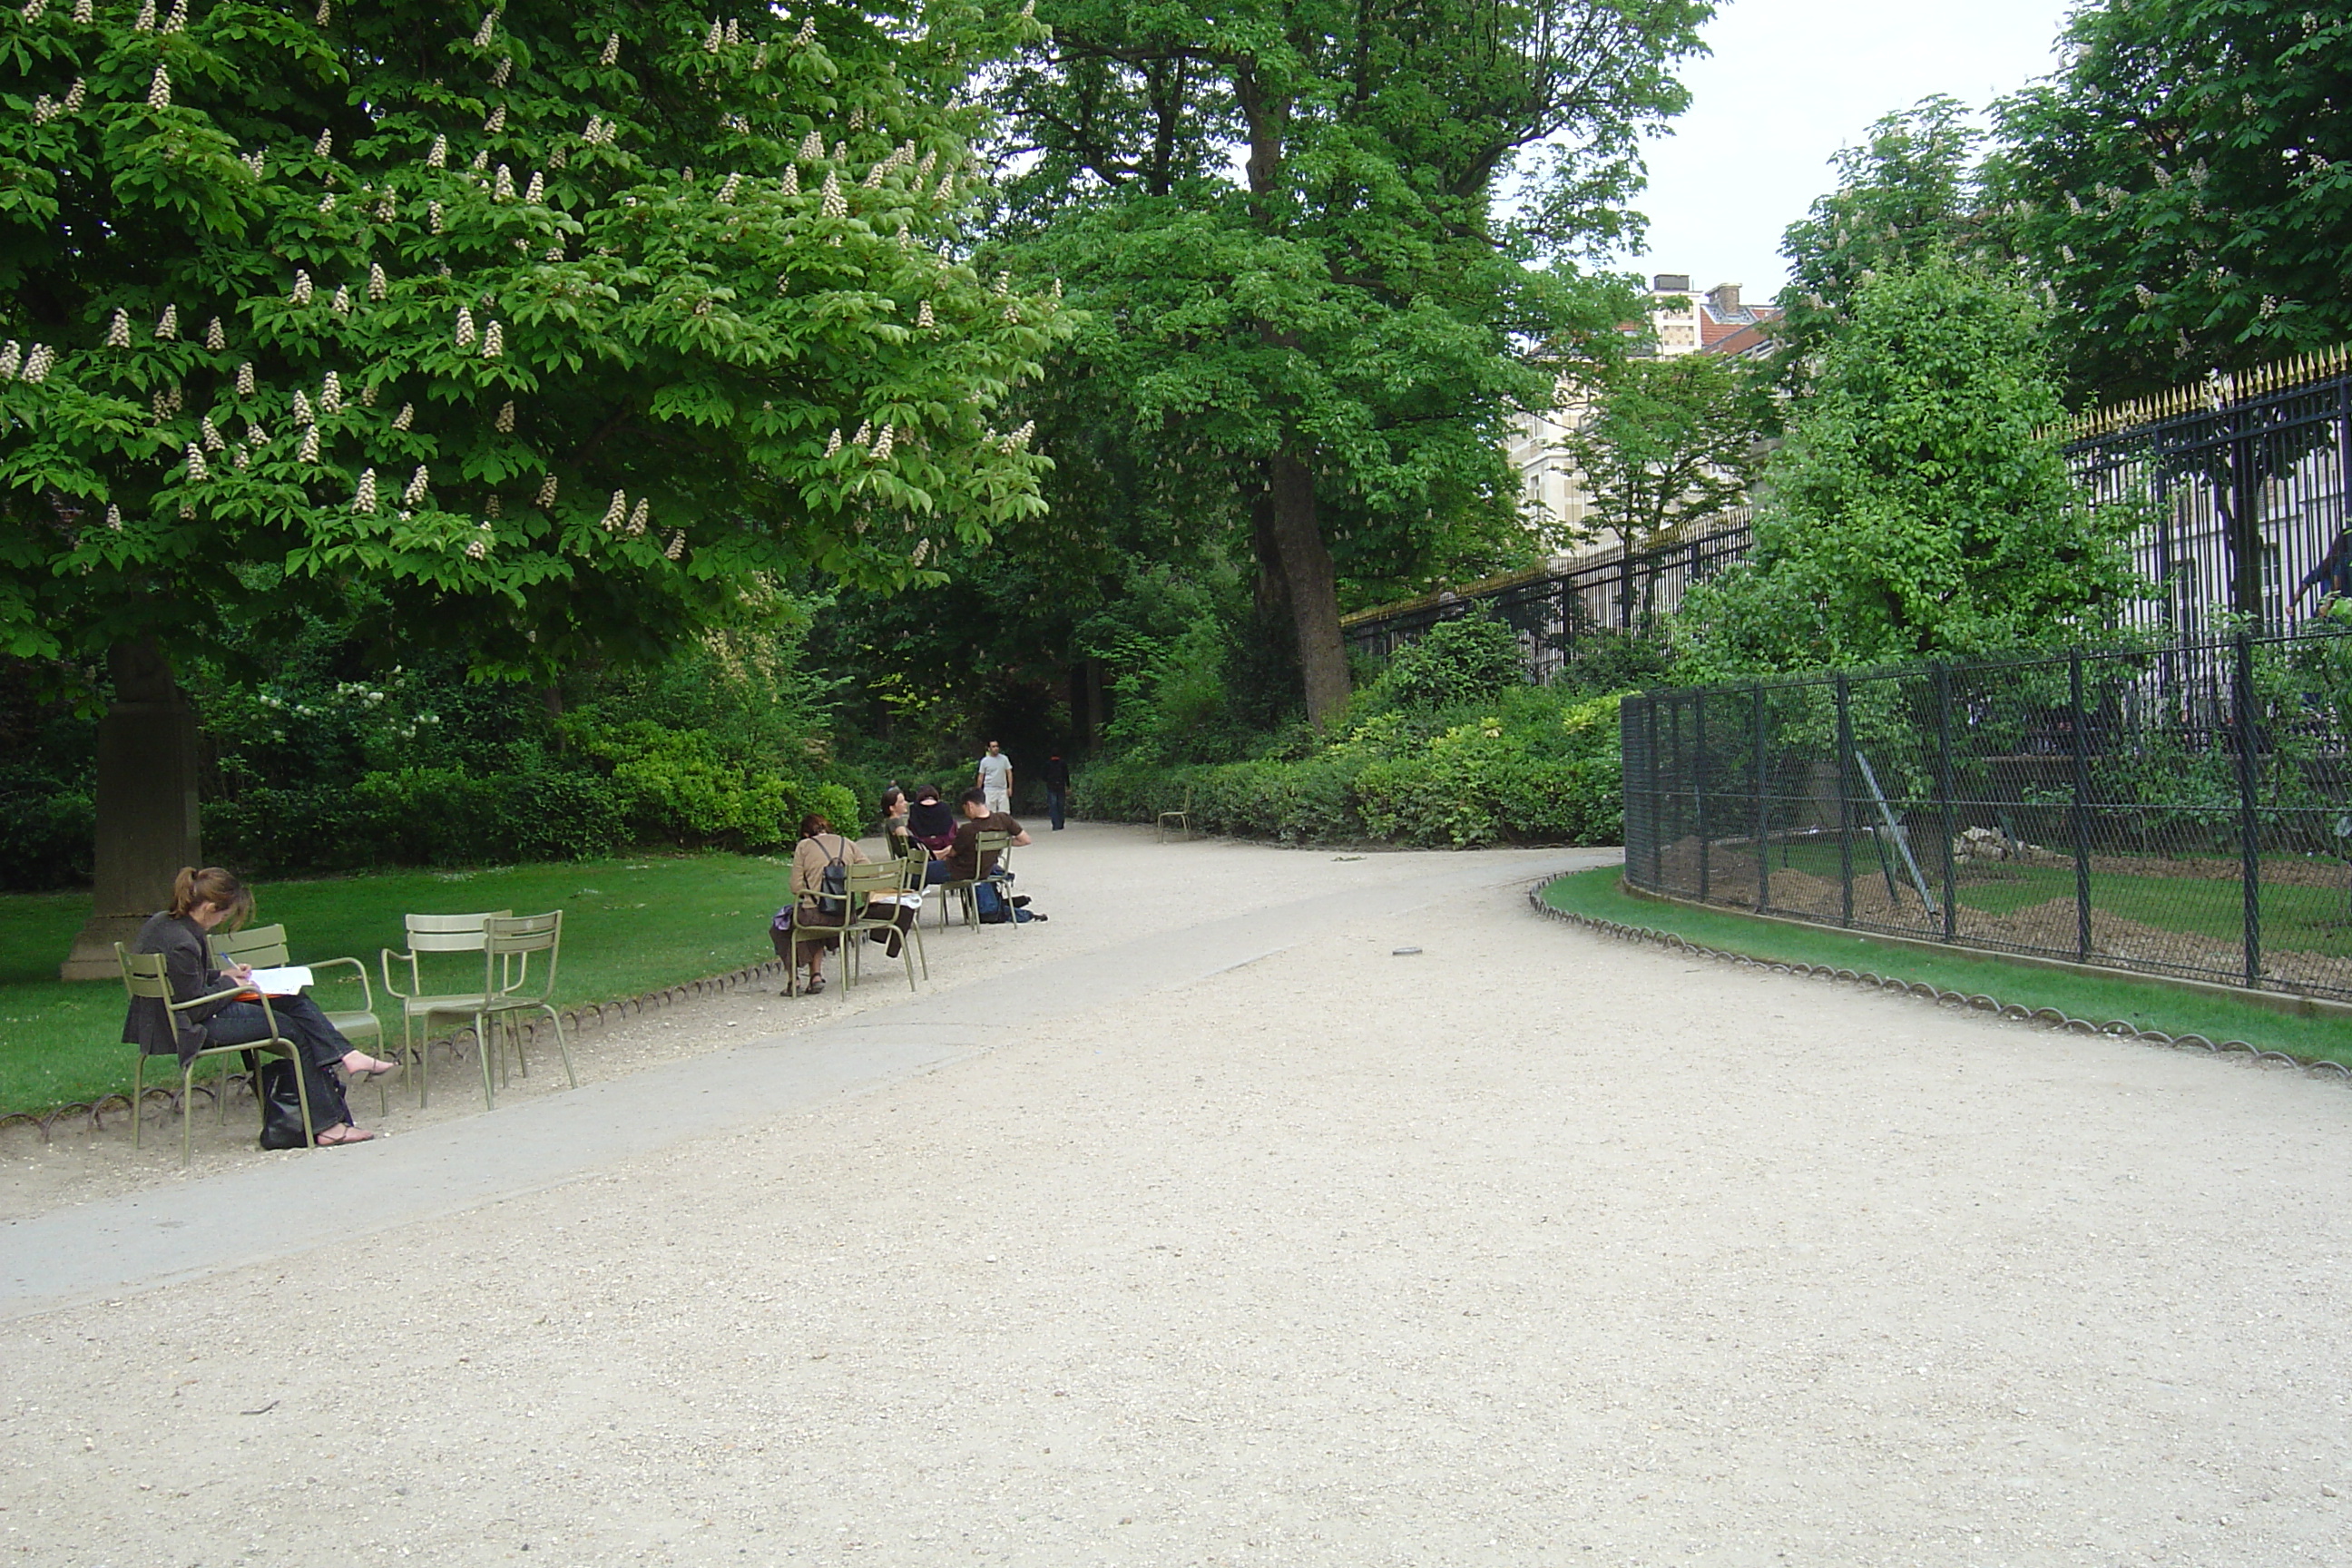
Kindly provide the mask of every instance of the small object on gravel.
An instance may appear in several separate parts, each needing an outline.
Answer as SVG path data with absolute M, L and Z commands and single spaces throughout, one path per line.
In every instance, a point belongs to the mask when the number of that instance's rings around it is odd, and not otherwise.
M 265 1415 L 275 1408 L 280 1401 L 273 1400 L 257 1408 L 241 1411 L 241 1415 L 251 1416 Z
M 1339 855 L 1333 857 L 1334 860 L 1342 862 L 1361 860 L 1366 858 L 1362 855 Z
M 1423 951 L 1419 946 L 1400 946 L 1392 950 L 1392 955 L 1419 955 Z

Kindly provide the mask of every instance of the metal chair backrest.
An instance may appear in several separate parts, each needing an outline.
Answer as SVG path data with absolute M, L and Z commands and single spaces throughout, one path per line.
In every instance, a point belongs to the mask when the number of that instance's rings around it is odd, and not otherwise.
M 130 952 L 121 942 L 113 944 L 126 990 L 131 996 L 160 999 L 169 1005 L 171 998 L 164 954 Z
M 480 937 L 485 959 L 486 988 L 512 995 L 529 983 L 530 954 L 546 953 L 546 962 L 540 980 L 540 991 L 551 994 L 560 949 L 562 911 L 556 910 L 534 915 L 517 917 L 502 913 L 483 918 Z
M 285 966 L 291 963 L 285 927 L 280 923 L 234 931 L 215 931 L 207 938 L 215 965 L 225 967 L 233 962 L 258 969 Z
M 845 889 L 849 898 L 853 916 L 859 914 L 875 895 L 887 893 L 894 896 L 908 885 L 904 869 L 899 864 L 887 861 L 879 863 L 851 864 L 845 867 Z
M 485 941 L 485 922 L 511 916 L 510 909 L 476 913 L 447 915 L 404 915 L 404 922 L 412 952 L 480 952 Z
M 975 836 L 975 863 L 983 876 L 992 871 L 1009 868 L 1009 852 L 1013 846 L 1013 836 L 1003 833 L 983 831 Z

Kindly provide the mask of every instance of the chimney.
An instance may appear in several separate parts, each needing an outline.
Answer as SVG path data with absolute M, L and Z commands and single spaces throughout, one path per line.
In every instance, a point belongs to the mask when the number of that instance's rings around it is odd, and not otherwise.
M 1717 318 L 1727 321 L 1742 313 L 1741 285 L 1735 282 L 1723 282 L 1708 292 L 1708 298 Z
M 1654 294 L 1687 294 L 1692 289 L 1691 275 L 1661 273 L 1654 276 L 1653 288 Z

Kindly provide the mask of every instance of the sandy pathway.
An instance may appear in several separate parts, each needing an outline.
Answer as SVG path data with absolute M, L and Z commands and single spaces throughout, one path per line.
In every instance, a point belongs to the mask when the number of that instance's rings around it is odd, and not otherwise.
M 1491 865 L 1496 886 L 1412 914 L 1366 893 L 1363 912 L 1241 968 L 1068 1011 L 922 1071 L 751 1125 L 616 1159 L 500 1203 L 406 1221 L 348 1246 L 0 1325 L 0 1554 L 43 1564 L 342 1561 L 904 1563 L 2279 1563 L 2352 1559 L 2352 1387 L 2333 1333 L 2345 1289 L 2352 1095 L 2305 1080 L 2095 1039 L 2066 1038 L 1588 937 L 1528 915 L 1507 858 L 1392 856 L 1370 868 L 1389 887 Z M 1357 866 L 1270 850 L 1205 846 L 1280 905 Z M 1056 962 L 940 993 L 1000 1010 L 1066 970 Z

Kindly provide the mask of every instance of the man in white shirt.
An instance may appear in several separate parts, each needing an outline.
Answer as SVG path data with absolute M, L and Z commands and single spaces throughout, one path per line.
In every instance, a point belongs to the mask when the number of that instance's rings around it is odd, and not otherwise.
M 1010 813 L 1013 786 L 1013 766 L 1010 759 L 1003 753 L 999 741 L 987 742 L 986 753 L 979 760 L 975 784 L 984 794 L 989 813 Z

